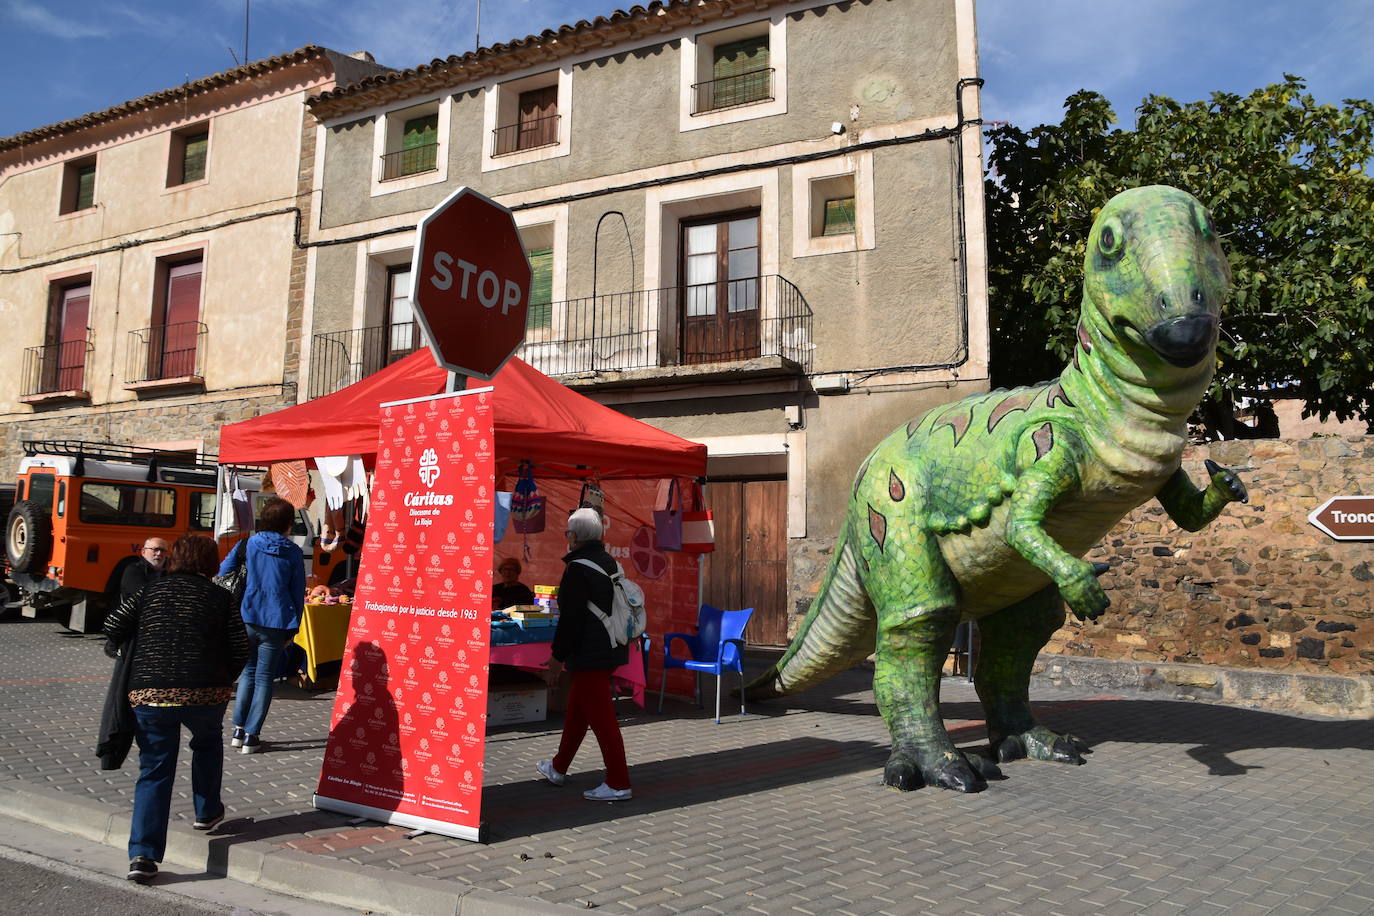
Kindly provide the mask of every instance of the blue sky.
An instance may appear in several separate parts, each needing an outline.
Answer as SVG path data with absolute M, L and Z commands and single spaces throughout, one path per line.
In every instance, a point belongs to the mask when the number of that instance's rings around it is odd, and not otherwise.
M 1031 126 L 1060 118 L 1064 97 L 1081 88 L 1097 89 L 1111 99 L 1126 125 L 1142 96 L 1157 92 L 1185 102 L 1202 99 L 1215 89 L 1243 93 L 1292 73 L 1306 78 L 1319 100 L 1335 103 L 1346 97 L 1374 98 L 1374 2 L 1363 0 L 979 0 L 978 12 L 985 118 Z M 0 137 L 77 116 L 233 67 L 243 48 L 244 0 L 0 0 Z M 250 55 L 258 59 L 314 42 L 340 51 L 371 50 L 381 63 L 402 68 L 474 48 L 475 0 L 251 0 Z M 482 7 L 481 41 L 488 45 L 613 11 L 615 0 L 487 0 Z

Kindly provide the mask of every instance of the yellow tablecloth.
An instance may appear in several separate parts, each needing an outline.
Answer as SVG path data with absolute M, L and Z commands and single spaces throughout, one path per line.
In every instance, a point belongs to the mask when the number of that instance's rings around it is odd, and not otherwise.
M 317 665 L 342 659 L 353 604 L 306 604 L 300 626 L 294 641 L 305 650 L 307 659 L 307 674 L 312 682 L 317 680 Z

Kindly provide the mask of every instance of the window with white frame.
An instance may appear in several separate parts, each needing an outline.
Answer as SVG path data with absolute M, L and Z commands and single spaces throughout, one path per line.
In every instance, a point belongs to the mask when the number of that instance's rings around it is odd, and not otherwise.
M 447 177 L 447 155 L 451 100 L 445 97 L 386 112 L 377 116 L 374 137 L 375 162 L 371 194 L 374 196 L 445 181 Z
M 799 257 L 875 248 L 871 153 L 863 152 L 793 166 L 792 173 L 793 226 L 793 255 Z
M 563 67 L 493 85 L 487 92 L 484 118 L 486 130 L 483 170 L 494 170 L 564 155 L 569 153 L 569 123 L 572 69 Z
M 682 129 L 686 130 L 784 113 L 786 109 L 786 49 L 785 18 L 779 17 L 777 21 L 763 20 L 687 37 L 682 44 Z

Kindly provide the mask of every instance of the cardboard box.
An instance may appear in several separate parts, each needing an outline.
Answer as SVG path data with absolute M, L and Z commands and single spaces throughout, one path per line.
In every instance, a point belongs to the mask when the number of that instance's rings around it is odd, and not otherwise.
M 547 688 L 543 686 L 521 686 L 493 686 L 488 693 L 487 723 L 489 727 L 516 723 L 544 721 L 547 716 Z

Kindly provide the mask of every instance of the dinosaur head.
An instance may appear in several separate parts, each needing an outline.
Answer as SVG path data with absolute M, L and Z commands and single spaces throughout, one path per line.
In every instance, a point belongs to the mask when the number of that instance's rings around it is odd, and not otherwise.
M 1103 207 L 1090 232 L 1085 259 L 1085 301 L 1079 331 L 1080 347 L 1105 351 L 1096 354 L 1118 377 L 1149 386 L 1165 386 L 1192 381 L 1211 381 L 1221 308 L 1230 288 L 1230 270 L 1207 211 L 1193 195 L 1165 185 L 1134 188 L 1118 194 Z

